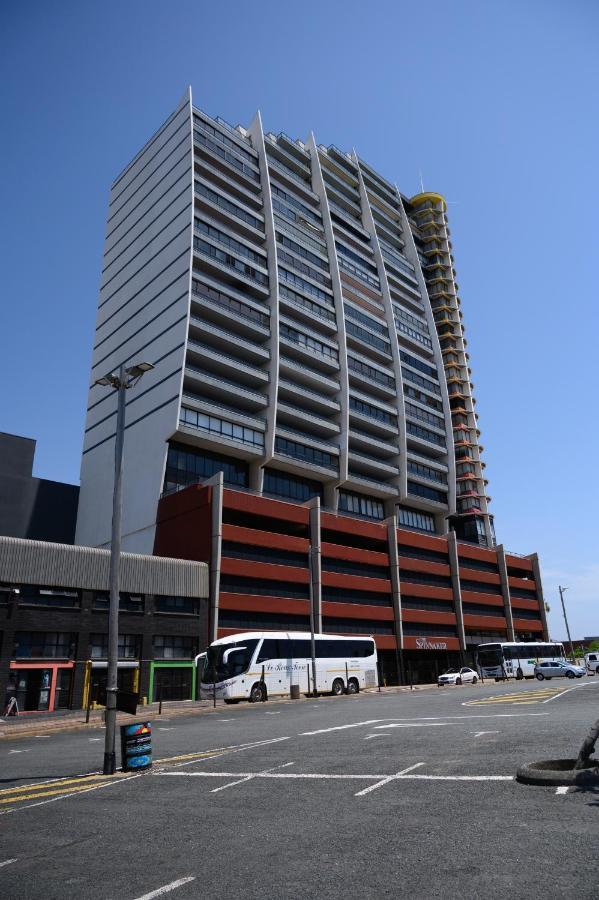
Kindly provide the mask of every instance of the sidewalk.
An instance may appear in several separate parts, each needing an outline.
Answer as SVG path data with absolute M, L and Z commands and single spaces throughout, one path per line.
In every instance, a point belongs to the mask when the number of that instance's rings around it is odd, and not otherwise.
M 86 723 L 86 710 L 68 710 L 58 713 L 31 712 L 14 717 L 0 718 L 0 739 L 7 739 L 97 728 L 103 728 L 104 720 L 104 709 L 90 710 L 89 723 Z M 162 705 L 162 719 L 168 719 L 179 716 L 211 713 L 215 708 L 212 700 L 198 701 L 164 701 Z M 137 714 L 133 717 L 126 713 L 117 713 L 117 724 L 125 724 L 135 720 L 150 719 L 156 721 L 159 715 L 159 703 L 154 703 L 138 707 Z M 380 688 L 380 693 L 391 694 L 425 690 L 436 687 L 436 684 L 421 684 L 412 686 L 392 686 Z M 298 701 L 278 697 L 266 703 L 288 703 L 311 699 L 302 695 Z M 223 700 L 216 700 L 216 710 L 226 709 L 230 712 L 239 707 L 225 705 Z M 379 693 L 379 688 L 367 688 L 362 693 Z

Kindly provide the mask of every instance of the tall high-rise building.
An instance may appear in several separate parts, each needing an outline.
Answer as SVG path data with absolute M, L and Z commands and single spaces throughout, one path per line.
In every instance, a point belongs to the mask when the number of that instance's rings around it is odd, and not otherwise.
M 264 132 L 259 113 L 248 128 L 211 118 L 192 105 L 191 91 L 112 185 L 90 382 L 124 364 L 149 361 L 156 367 L 127 398 L 125 455 L 124 548 L 152 553 L 159 496 L 222 471 L 225 485 L 298 502 L 320 495 L 322 508 L 379 521 L 396 514 L 398 526 L 434 535 L 454 530 L 458 538 L 492 548 L 494 539 L 485 481 L 445 203 L 441 195 L 423 192 L 410 199 L 355 154 L 317 144 L 313 134 L 304 141 Z M 102 546 L 110 540 L 116 393 L 90 386 L 82 464 L 77 543 Z

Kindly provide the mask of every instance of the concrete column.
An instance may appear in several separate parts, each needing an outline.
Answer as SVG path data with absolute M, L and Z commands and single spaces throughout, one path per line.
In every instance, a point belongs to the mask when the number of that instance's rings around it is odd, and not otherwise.
M 222 541 L 222 516 L 224 484 L 222 470 L 204 483 L 210 485 L 212 490 L 211 515 L 211 550 L 209 580 L 209 644 L 217 639 L 218 633 L 220 578 Z
M 447 535 L 450 571 L 458 636 L 462 653 L 466 651 L 466 641 L 461 592 L 461 587 L 459 573 L 459 558 L 456 533 L 450 530 Z
M 542 583 L 539 558 L 537 553 L 533 553 L 528 558 L 532 561 L 536 592 L 539 605 L 539 609 L 543 626 L 543 638 L 546 642 L 550 640 Z
M 500 545 L 496 547 L 498 568 L 500 577 L 504 608 L 507 625 L 507 635 L 508 641 L 515 641 L 515 637 L 509 587 L 507 568 L 504 546 Z
M 399 675 L 400 683 L 405 681 L 403 666 L 403 628 L 401 598 L 401 587 L 397 541 L 397 517 L 393 515 L 386 519 L 390 575 L 395 628 Z
M 322 590 L 321 567 L 321 531 L 320 498 L 315 496 L 306 504 L 310 510 L 310 544 L 311 548 L 310 571 L 310 594 L 313 607 L 315 631 L 321 634 L 323 629 L 322 620 Z

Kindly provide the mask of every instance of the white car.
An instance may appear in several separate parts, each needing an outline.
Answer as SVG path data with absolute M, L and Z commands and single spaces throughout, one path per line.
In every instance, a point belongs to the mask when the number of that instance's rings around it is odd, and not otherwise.
M 459 669 L 460 670 L 451 668 L 438 677 L 438 686 L 442 686 L 451 684 L 458 685 L 469 683 L 476 684 L 478 680 L 478 676 L 477 672 L 467 667 L 463 667 Z

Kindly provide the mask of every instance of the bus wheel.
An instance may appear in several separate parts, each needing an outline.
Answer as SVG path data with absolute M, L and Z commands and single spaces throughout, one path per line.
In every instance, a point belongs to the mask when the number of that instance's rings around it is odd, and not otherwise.
M 340 696 L 345 693 L 344 682 L 338 678 L 334 680 L 332 687 L 332 694 L 335 696 Z
M 253 703 L 260 702 L 265 698 L 265 690 L 263 686 L 259 683 L 255 683 L 252 687 L 250 692 L 249 701 Z
M 348 683 L 347 690 L 348 694 L 357 694 L 359 691 L 359 685 L 356 679 L 351 678 Z
M 521 668 L 519 666 L 516 672 L 516 680 L 522 680 L 524 676 L 523 677 L 523 672 Z

